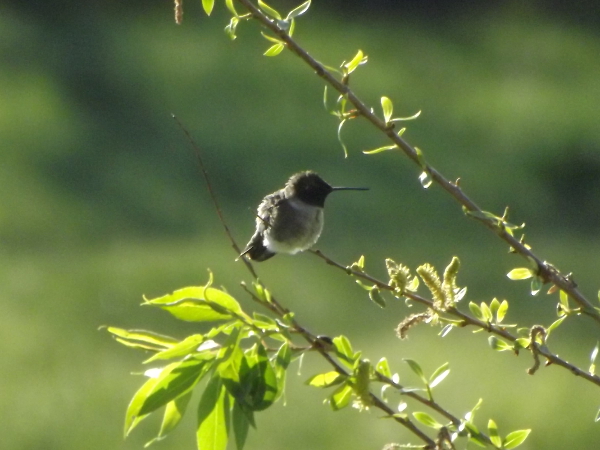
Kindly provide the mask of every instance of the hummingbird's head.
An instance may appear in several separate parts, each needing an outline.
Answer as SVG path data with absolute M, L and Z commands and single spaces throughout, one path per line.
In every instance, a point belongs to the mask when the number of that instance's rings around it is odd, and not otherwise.
M 368 188 L 340 187 L 333 187 L 323 180 L 319 175 L 312 171 L 306 171 L 295 174 L 291 177 L 286 184 L 285 190 L 288 197 L 295 196 L 302 201 L 312 206 L 324 207 L 324 203 L 327 196 L 333 191 L 346 190 L 368 190 Z
M 286 184 L 286 193 L 290 196 L 295 196 L 302 201 L 310 205 L 323 207 L 326 198 L 334 189 L 316 173 L 312 171 L 306 171 L 295 174 L 291 177 Z

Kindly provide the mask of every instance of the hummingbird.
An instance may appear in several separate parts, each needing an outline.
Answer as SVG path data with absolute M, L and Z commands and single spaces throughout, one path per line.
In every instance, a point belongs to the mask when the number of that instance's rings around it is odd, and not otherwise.
M 319 238 L 323 228 L 324 218 L 323 210 L 325 200 L 331 192 L 345 190 L 368 190 L 368 188 L 352 187 L 333 187 L 326 182 L 316 173 L 312 171 L 305 171 L 291 175 L 284 188 L 266 196 L 258 206 L 255 232 L 239 257 L 246 255 L 252 260 L 259 262 L 264 261 L 279 253 L 295 254 L 306 250 L 313 246 Z

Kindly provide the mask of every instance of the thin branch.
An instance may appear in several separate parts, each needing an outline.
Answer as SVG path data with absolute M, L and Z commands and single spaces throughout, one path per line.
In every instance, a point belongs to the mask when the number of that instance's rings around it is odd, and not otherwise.
M 445 314 L 453 316 L 461 320 L 465 326 L 470 325 L 480 328 L 514 343 L 519 338 L 507 331 L 504 327 L 495 325 L 470 316 L 455 308 L 450 308 L 445 310 L 441 310 L 435 306 L 435 302 L 408 291 L 402 293 L 403 296 L 424 305 L 440 314 Z M 548 350 L 547 346 L 540 346 L 532 341 L 530 350 L 536 359 L 538 354 L 543 356 L 551 363 L 562 367 L 568 370 L 575 375 L 584 378 L 600 387 L 600 377 L 585 371 L 561 358 Z M 323 260 L 328 264 L 343 270 L 346 274 L 368 281 L 381 289 L 393 292 L 396 292 L 392 286 L 365 273 L 354 270 L 335 261 L 328 257 L 318 250 L 311 250 L 311 252 Z
M 435 168 L 424 162 L 419 157 L 416 150 L 398 135 L 393 125 L 387 124 L 373 113 L 370 108 L 355 95 L 348 85 L 339 80 L 329 71 L 291 38 L 286 31 L 279 27 L 277 23 L 265 15 L 249 0 L 237 0 L 246 7 L 253 17 L 278 36 L 286 45 L 288 49 L 299 57 L 314 70 L 317 75 L 322 78 L 337 91 L 348 99 L 354 106 L 359 114 L 363 116 L 391 140 L 412 160 L 424 169 L 431 177 L 437 183 L 470 213 L 471 218 L 479 221 L 506 242 L 514 251 L 530 261 L 534 262 L 537 268 L 537 275 L 542 278 L 545 282 L 552 283 L 568 294 L 581 308 L 582 313 L 591 317 L 600 325 L 600 314 L 583 294 L 579 291 L 571 278 L 562 274 L 555 268 L 535 255 L 526 245 L 510 234 L 496 222 L 486 218 L 481 208 L 463 192 L 457 183 L 448 180 L 439 172 Z
M 231 243 L 236 255 L 240 255 L 241 251 L 227 225 L 217 199 L 216 194 L 213 188 L 207 171 L 202 158 L 200 148 L 192 138 L 188 131 L 174 114 L 171 114 L 173 118 L 184 133 L 195 151 L 195 156 L 196 154 L 198 164 L 206 184 L 207 189 L 217 213 L 219 219 L 225 231 L 227 236 Z M 241 258 L 250 272 L 254 279 L 258 278 L 253 266 L 246 258 Z

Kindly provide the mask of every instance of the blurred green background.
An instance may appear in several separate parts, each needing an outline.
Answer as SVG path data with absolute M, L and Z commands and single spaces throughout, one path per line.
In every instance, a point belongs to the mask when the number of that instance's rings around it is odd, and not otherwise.
M 171 2 L 19 2 L 4 2 L 0 16 L 0 193 L 0 274 L 3 311 L 0 321 L 0 412 L 3 449 L 141 449 L 157 430 L 158 421 L 149 419 L 125 441 L 122 434 L 125 407 L 142 380 L 138 374 L 144 355 L 116 344 L 99 325 L 145 328 L 182 338 L 198 326 L 179 323 L 165 313 L 138 307 L 142 295 L 155 296 L 207 280 L 207 269 L 249 308 L 253 306 L 237 286 L 249 276 L 235 257 L 217 219 L 187 140 L 169 116 L 174 112 L 191 132 L 202 151 L 231 230 L 241 245 L 251 236 L 256 205 L 265 194 L 282 186 L 291 173 L 311 168 L 335 185 L 371 186 L 369 193 L 336 194 L 328 200 L 327 225 L 317 248 L 344 264 L 365 254 L 369 271 L 383 277 L 385 256 L 414 267 L 428 261 L 442 270 L 454 254 L 462 259 L 460 284 L 469 288 L 466 301 L 510 300 L 509 321 L 518 319 L 520 325 L 549 324 L 555 319 L 555 297 L 529 297 L 527 282 L 510 282 L 504 274 L 524 262 L 507 253 L 506 246 L 464 215 L 439 188 L 421 189 L 417 168 L 399 154 L 363 155 L 361 151 L 387 143 L 366 124 L 355 120 L 342 131 L 351 156 L 345 160 L 336 138 L 337 121 L 322 109 L 323 83 L 290 53 L 267 59 L 261 55 L 268 46 L 255 23 L 240 25 L 238 40 L 231 42 L 222 31 L 229 18 L 221 2 L 210 19 L 202 14 L 199 1 L 186 2 L 183 26 L 174 25 Z M 595 299 L 598 287 L 600 186 L 600 44 L 598 5 L 575 1 L 568 10 L 558 2 L 490 2 L 471 10 L 457 2 L 316 2 L 299 21 L 295 37 L 312 55 L 334 67 L 363 49 L 370 61 L 353 75 L 350 83 L 361 98 L 378 109 L 381 94 L 393 99 L 396 115 L 407 116 L 422 109 L 421 118 L 408 124 L 407 140 L 423 149 L 428 161 L 450 178 L 461 177 L 462 186 L 485 209 L 499 213 L 509 204 L 514 223 L 527 222 L 527 240 L 538 254 L 574 276 L 584 293 Z M 592 421 L 600 404 L 598 389 L 559 368 L 545 368 L 533 377 L 524 374 L 532 358 L 491 352 L 485 335 L 464 329 L 441 339 L 425 325 L 411 331 L 408 341 L 397 341 L 393 327 L 411 311 L 398 301 L 381 311 L 349 278 L 307 253 L 294 257 L 280 256 L 257 267 L 263 281 L 316 334 L 344 334 L 374 362 L 386 355 L 406 386 L 418 384 L 401 358 L 415 358 L 429 372 L 449 360 L 452 374 L 438 389 L 438 401 L 461 416 L 482 397 L 486 400 L 478 415 L 482 428 L 492 416 L 503 434 L 522 427 L 535 429 L 523 449 L 597 448 L 600 430 Z M 380 448 L 387 442 L 413 442 L 411 437 L 375 412 L 361 414 L 350 409 L 334 414 L 322 404 L 323 392 L 302 385 L 310 375 L 327 368 L 322 361 L 306 359 L 300 377 L 290 372 L 286 407 L 281 402 L 258 417 L 258 430 L 249 435 L 247 449 Z M 549 348 L 584 369 L 600 333 L 589 320 L 574 318 L 557 330 Z M 171 437 L 154 445 L 156 449 L 194 448 L 193 413 Z M 288 11 L 295 2 L 273 1 L 274 6 Z

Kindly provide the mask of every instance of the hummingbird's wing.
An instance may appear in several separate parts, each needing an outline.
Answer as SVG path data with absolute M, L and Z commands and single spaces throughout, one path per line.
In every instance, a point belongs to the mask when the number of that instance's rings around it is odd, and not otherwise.
M 264 242 L 264 233 L 274 221 L 278 205 L 285 200 L 284 191 L 280 190 L 265 197 L 258 207 L 256 222 L 256 231 L 239 257 L 246 255 L 251 259 L 258 262 L 265 261 L 276 254 L 265 247 Z

